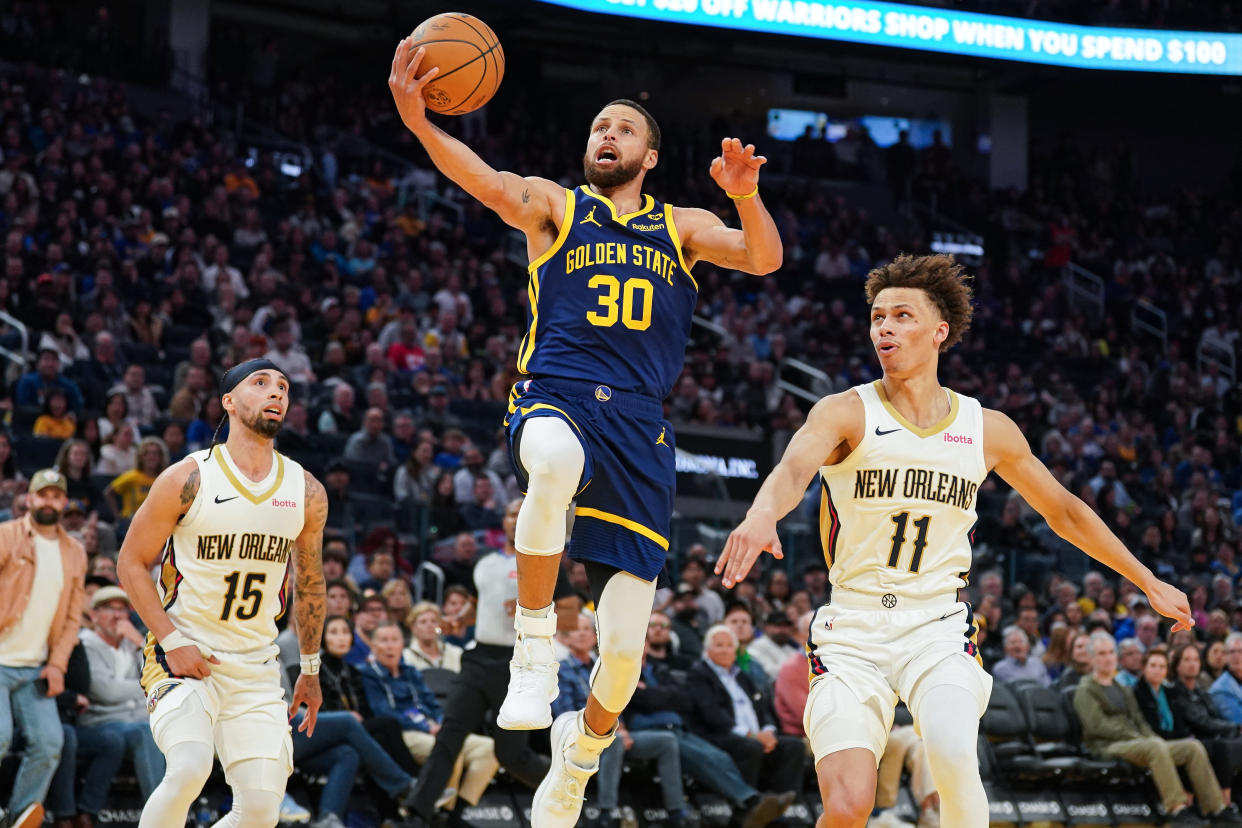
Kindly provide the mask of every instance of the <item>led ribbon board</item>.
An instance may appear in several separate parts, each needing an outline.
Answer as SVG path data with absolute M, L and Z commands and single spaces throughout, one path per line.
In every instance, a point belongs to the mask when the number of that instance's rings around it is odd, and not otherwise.
M 541 0 L 543 2 L 586 11 L 739 30 L 799 36 L 1078 68 L 1242 76 L 1242 34 L 1085 26 L 861 0 L 847 3 L 814 2 L 810 0 Z

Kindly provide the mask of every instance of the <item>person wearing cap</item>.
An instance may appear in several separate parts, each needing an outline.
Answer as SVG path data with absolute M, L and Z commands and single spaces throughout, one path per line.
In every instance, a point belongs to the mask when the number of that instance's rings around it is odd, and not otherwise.
M 91 629 L 83 629 L 79 635 L 90 665 L 89 707 L 79 716 L 77 727 L 79 757 L 90 761 L 77 801 L 78 811 L 93 821 L 105 807 L 113 780 L 125 756 L 132 758 L 143 800 L 151 795 L 164 774 L 165 761 L 154 741 L 148 722 L 145 694 L 140 684 L 143 637 L 130 621 L 131 604 L 123 588 L 110 585 L 97 589 L 91 599 Z
M 786 612 L 772 611 L 764 619 L 763 636 L 752 641 L 748 648 L 748 653 L 759 665 L 767 676 L 776 677 L 784 663 L 793 655 L 803 654 L 803 649 L 793 642 L 793 627 Z
M 278 823 L 293 754 L 289 720 L 305 706 L 298 728 L 312 736 L 322 697 L 318 679 L 319 652 L 325 608 L 325 591 L 320 554 L 328 501 L 322 485 L 302 467 L 273 449 L 289 404 L 290 380 L 271 361 L 258 359 L 229 368 L 221 382 L 221 404 L 231 425 L 226 441 L 194 453 L 160 473 L 133 518 L 120 551 L 117 570 L 123 588 L 148 629 L 141 680 L 153 737 L 166 759 L 166 772 L 143 809 L 140 828 L 182 828 L 218 754 L 234 796 L 226 824 L 270 828 Z M 286 610 L 286 580 L 293 582 L 293 610 L 301 655 L 301 672 L 287 705 L 275 643 L 277 617 Z M 158 588 L 148 573 L 158 562 L 161 572 Z
M 17 405 L 32 408 L 42 408 L 50 391 L 54 389 L 61 389 L 66 395 L 70 410 L 79 415 L 85 404 L 80 390 L 76 383 L 61 373 L 60 352 L 52 346 L 40 347 L 35 369 L 22 375 L 15 387 L 15 401 Z
M 6 754 L 12 742 L 15 722 L 20 725 L 27 742 L 6 808 L 0 810 L 0 824 L 8 828 L 31 828 L 43 821 L 43 801 L 58 764 L 63 738 L 55 697 L 63 691 L 70 654 L 77 642 L 83 598 L 86 557 L 81 544 L 69 536 L 58 524 L 67 498 L 67 482 L 63 474 L 53 468 L 35 472 L 28 487 L 28 512 L 23 518 L 0 523 L 0 692 L 5 695 L 0 723 L 0 756 Z

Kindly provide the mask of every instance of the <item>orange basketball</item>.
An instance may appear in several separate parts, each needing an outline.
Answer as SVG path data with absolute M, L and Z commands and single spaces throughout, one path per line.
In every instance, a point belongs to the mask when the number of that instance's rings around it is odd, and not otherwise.
M 498 89 L 503 77 L 505 64 L 503 50 L 492 29 L 476 17 L 462 13 L 441 13 L 419 24 L 412 34 L 411 51 L 423 46 L 426 52 L 419 68 L 419 78 L 432 67 L 439 67 L 439 74 L 423 90 L 428 109 L 444 114 L 457 115 L 472 112 L 487 103 Z

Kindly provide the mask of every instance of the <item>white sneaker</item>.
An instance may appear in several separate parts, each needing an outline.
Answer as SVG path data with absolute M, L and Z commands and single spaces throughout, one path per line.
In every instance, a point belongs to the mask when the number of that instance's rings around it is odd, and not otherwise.
M 559 715 L 551 728 L 551 767 L 535 793 L 532 805 L 531 828 L 572 828 L 577 824 L 585 798 L 584 793 L 588 780 L 598 769 L 598 755 L 613 742 L 613 736 L 595 737 L 587 734 L 581 721 L 581 711 L 573 711 Z M 569 760 L 571 752 L 578 753 L 584 750 L 594 755 L 594 760 L 588 767 Z
M 286 792 L 282 801 L 279 814 L 279 821 L 282 823 L 309 823 L 312 816 L 311 812 L 297 803 L 290 794 Z
M 879 814 L 870 818 L 867 824 L 867 828 L 910 828 L 916 824 L 908 821 L 907 821 L 900 816 L 896 808 L 890 808 L 883 811 Z
M 497 715 L 497 726 L 507 730 L 534 730 L 546 728 L 552 724 L 551 703 L 557 696 L 559 691 L 557 677 L 559 668 L 552 643 L 552 636 L 555 632 L 556 618 L 555 612 L 549 612 L 549 618 L 535 618 L 523 616 L 520 609 L 514 619 L 518 636 L 510 666 L 510 679 L 506 696 Z
M 328 813 L 312 824 L 311 828 L 345 828 L 345 825 L 337 815 L 333 813 Z

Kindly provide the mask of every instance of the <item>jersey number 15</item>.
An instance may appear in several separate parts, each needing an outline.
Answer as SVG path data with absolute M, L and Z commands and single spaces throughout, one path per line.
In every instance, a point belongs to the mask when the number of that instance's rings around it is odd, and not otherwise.
M 228 622 L 231 612 L 236 619 L 245 620 L 253 618 L 258 614 L 263 595 L 258 586 L 265 582 L 265 573 L 257 572 L 247 573 L 242 583 L 240 571 L 235 571 L 224 579 L 228 586 L 220 619 Z M 242 585 L 242 589 L 239 602 L 238 589 L 240 581 Z M 249 601 L 248 607 L 241 602 Z

